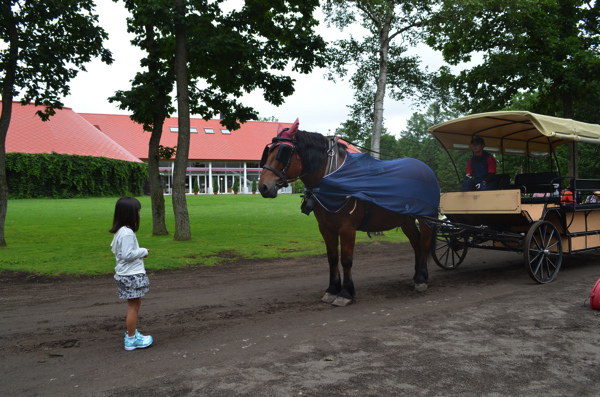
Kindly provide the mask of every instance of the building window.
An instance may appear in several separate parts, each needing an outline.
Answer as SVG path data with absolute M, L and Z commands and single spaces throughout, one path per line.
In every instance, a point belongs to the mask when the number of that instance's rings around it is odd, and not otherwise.
M 221 129 L 221 133 L 224 134 L 231 134 L 231 132 L 227 129 Z
M 214 130 L 211 128 L 204 128 L 205 133 L 210 134 L 214 134 Z
M 179 132 L 178 127 L 169 127 L 170 131 L 173 132 Z M 196 128 L 192 127 L 190 129 L 191 134 L 192 133 L 196 133 L 198 132 Z

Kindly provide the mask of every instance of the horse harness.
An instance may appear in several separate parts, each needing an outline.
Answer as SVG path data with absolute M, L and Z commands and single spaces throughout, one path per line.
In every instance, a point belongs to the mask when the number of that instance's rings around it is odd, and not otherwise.
M 297 180 L 300 176 L 288 181 L 285 175 L 291 165 L 292 157 L 295 151 L 299 161 L 300 157 L 296 149 L 297 149 L 295 136 L 292 138 L 283 137 L 282 134 L 290 128 L 286 128 L 280 132 L 277 136 L 273 138 L 271 144 L 266 145 L 261 158 L 260 167 L 270 171 L 280 178 L 276 181 L 277 188 L 288 187 L 290 182 Z M 276 160 L 285 165 L 281 172 L 266 164 L 267 159 L 270 153 L 278 147 L 279 148 L 276 155 Z M 299 166 L 302 168 L 301 161 Z
M 328 158 L 327 167 L 325 171 L 325 176 L 331 173 L 339 168 L 340 164 L 339 165 L 340 158 L 339 154 L 338 137 L 328 137 L 328 141 L 329 147 L 327 151 Z M 301 196 L 303 200 L 301 207 L 301 212 L 308 215 L 313 211 L 316 203 L 316 200 L 312 194 L 311 190 L 304 188 L 304 195 Z
M 304 175 L 300 175 L 292 180 L 287 180 L 286 174 L 291 164 L 292 157 L 295 151 L 298 160 L 301 160 L 300 156 L 297 150 L 296 138 L 291 138 L 283 137 L 282 134 L 289 129 L 287 128 L 279 133 L 277 137 L 273 138 L 271 144 L 266 145 L 261 158 L 260 167 L 270 171 L 279 177 L 276 183 L 277 187 L 288 187 L 290 183 L 300 178 Z M 339 137 L 328 138 L 329 148 L 327 152 L 329 158 L 325 176 L 339 168 L 339 149 L 337 144 Z M 266 164 L 267 159 L 269 155 L 275 148 L 279 148 L 276 155 L 276 160 L 284 165 L 283 171 L 279 171 Z M 300 168 L 302 168 L 301 161 L 300 162 Z

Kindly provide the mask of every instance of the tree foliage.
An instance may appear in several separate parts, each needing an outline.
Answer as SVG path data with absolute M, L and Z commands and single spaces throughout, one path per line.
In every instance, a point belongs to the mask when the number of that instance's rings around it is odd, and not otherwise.
M 64 105 L 60 99 L 69 94 L 69 83 L 77 74 L 79 70 L 85 70 L 84 64 L 98 56 L 105 62 L 110 64 L 112 60 L 111 52 L 103 47 L 103 41 L 107 38 L 107 34 L 98 24 L 98 17 L 94 12 L 94 2 L 90 0 L 5 0 L 0 3 L 0 37 L 4 44 L 0 50 L 0 80 L 2 92 L 2 112 L 0 116 L 0 246 L 5 246 L 4 226 L 6 217 L 8 193 L 6 174 L 6 163 L 5 144 L 11 118 L 13 98 L 20 95 L 23 105 L 32 102 L 46 107 L 36 113 L 44 122 Z
M 473 52 L 481 52 L 484 56 L 484 62 L 460 73 L 454 84 L 455 93 L 461 99 L 463 112 L 497 110 L 511 104 L 511 99 L 521 92 L 538 93 L 532 110 L 539 113 L 597 123 L 600 119 L 600 6 L 597 1 L 577 0 L 445 0 L 436 18 L 430 26 L 431 30 L 427 42 L 436 49 L 442 50 L 445 59 L 453 65 L 468 60 Z M 572 142 L 569 146 L 569 175 L 578 176 L 578 145 Z
M 286 97 L 294 92 L 294 80 L 283 72 L 288 66 L 301 73 L 309 73 L 315 67 L 324 66 L 323 55 L 325 44 L 320 36 L 315 35 L 313 30 L 318 22 L 311 16 L 318 4 L 318 0 L 246 0 L 241 8 L 225 13 L 220 8 L 221 1 L 191 0 L 179 3 L 165 0 L 153 0 L 137 1 L 129 0 L 125 2 L 133 15 L 128 21 L 129 30 L 136 34 L 135 44 L 147 50 L 149 54 L 141 63 L 150 70 L 137 75 L 131 90 L 118 92 L 113 99 L 121 102 L 121 106 L 134 112 L 135 120 L 144 124 L 148 130 L 157 125 L 155 97 L 159 94 L 153 85 L 155 81 L 173 85 L 176 77 L 174 61 L 177 44 L 175 27 L 185 30 L 185 51 L 188 79 L 189 112 L 205 119 L 220 115 L 224 126 L 231 130 L 237 130 L 242 122 L 258 119 L 255 109 L 239 100 L 243 93 L 261 90 L 266 101 L 280 106 Z M 188 153 L 187 144 L 178 140 L 175 171 L 184 177 Z M 165 97 L 163 120 L 174 112 L 171 97 Z M 185 203 L 174 200 L 174 210 L 176 214 L 176 229 L 182 213 Z M 183 180 L 174 182 L 174 198 L 183 191 Z M 179 126 L 180 139 L 185 139 L 190 130 Z M 154 53 L 147 43 L 151 35 L 156 44 Z M 154 61 L 157 73 L 152 74 L 150 69 Z M 178 99 L 183 92 L 179 86 Z M 182 5 L 178 12 L 176 4 Z
M 430 27 L 430 33 L 427 42 L 434 48 L 442 51 L 445 60 L 454 65 L 470 60 L 473 53 L 478 52 L 483 53 L 483 62 L 461 72 L 454 82 L 455 93 L 463 105 L 460 110 L 464 112 L 478 112 L 498 110 L 510 105 L 514 97 L 522 92 L 537 93 L 531 99 L 532 110 L 539 113 L 596 123 L 600 122 L 600 6 L 597 1 L 568 0 L 446 0 Z
M 355 91 L 355 103 L 351 107 L 351 119 L 343 128 L 361 132 L 357 136 L 357 140 L 364 142 L 370 129 L 372 151 L 379 152 L 383 123 L 384 99 L 388 88 L 390 97 L 398 101 L 419 96 L 424 97 L 428 95 L 431 76 L 420 68 L 419 57 L 406 55 L 408 48 L 420 41 L 423 28 L 431 14 L 434 0 L 326 0 L 323 7 L 328 23 L 337 26 L 340 30 L 357 23 L 368 31 L 364 38 L 358 39 L 352 36 L 348 39 L 336 41 L 329 52 L 330 64 L 330 79 L 346 76 L 351 68 L 355 69 L 349 81 Z

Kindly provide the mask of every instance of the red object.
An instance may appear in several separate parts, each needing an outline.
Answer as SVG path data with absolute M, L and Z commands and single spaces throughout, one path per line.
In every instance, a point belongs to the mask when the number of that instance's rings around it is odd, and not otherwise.
M 574 201 L 573 197 L 573 193 L 569 190 L 566 190 L 563 194 L 561 198 L 561 202 L 572 202 Z
M 590 294 L 590 304 L 591 308 L 598 310 L 600 310 L 600 280 L 598 280 L 594 286 L 591 293 Z

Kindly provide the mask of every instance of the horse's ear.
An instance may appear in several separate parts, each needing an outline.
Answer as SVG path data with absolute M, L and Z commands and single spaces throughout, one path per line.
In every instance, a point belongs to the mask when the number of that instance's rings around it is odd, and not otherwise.
M 297 118 L 296 120 L 292 126 L 288 129 L 283 131 L 282 135 L 280 136 L 287 138 L 294 138 L 294 137 L 298 130 L 299 125 L 299 121 Z
M 277 131 L 277 136 L 281 136 L 280 135 L 284 128 L 282 124 L 278 124 Z

